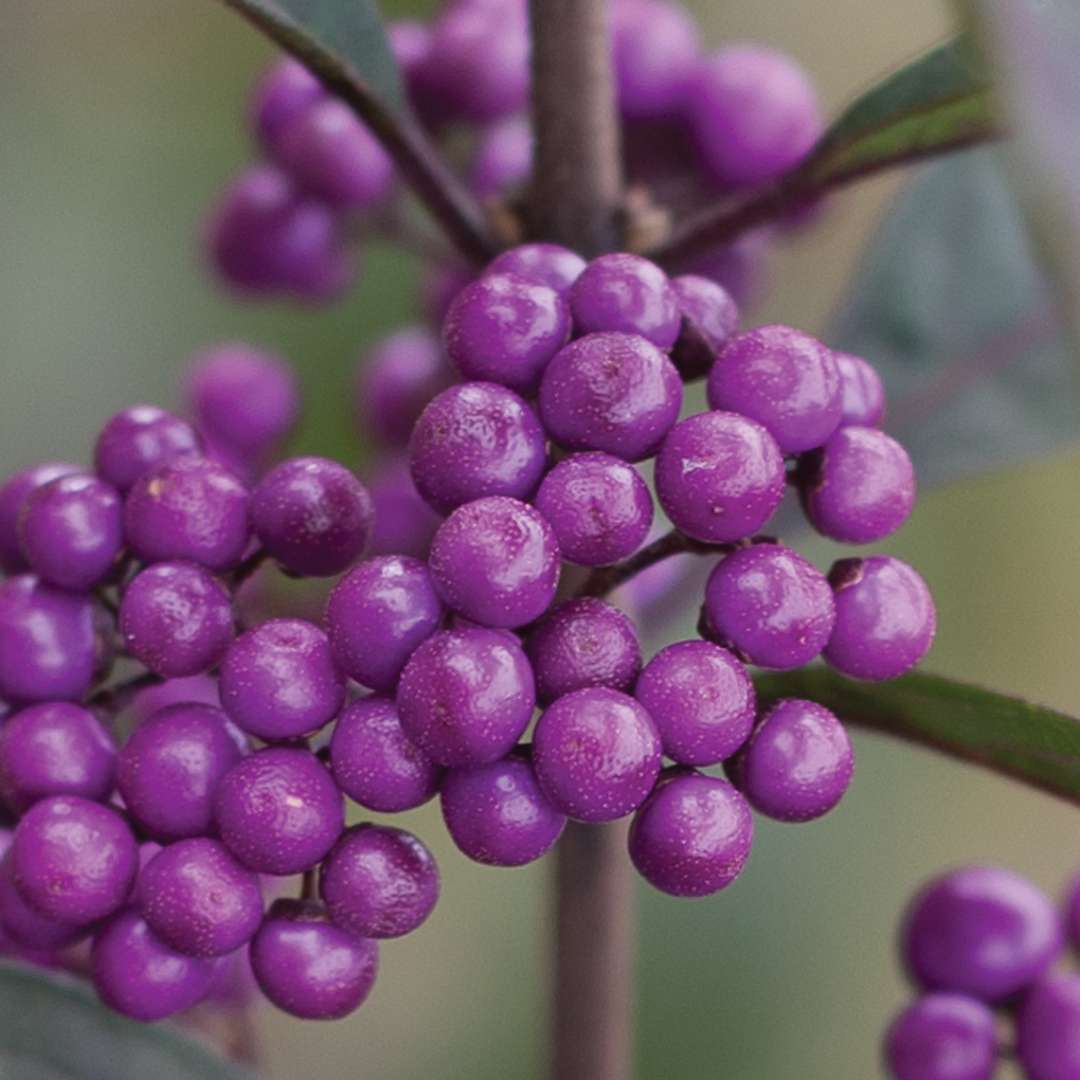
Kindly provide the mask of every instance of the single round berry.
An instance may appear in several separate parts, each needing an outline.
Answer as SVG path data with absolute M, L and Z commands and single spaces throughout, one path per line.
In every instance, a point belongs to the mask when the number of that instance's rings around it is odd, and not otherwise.
M 554 809 L 540 788 L 531 764 L 525 755 L 516 752 L 495 762 L 452 770 L 447 775 L 439 793 L 443 817 L 454 843 L 469 858 L 488 865 L 508 867 L 525 865 L 541 857 L 555 844 L 565 827 L 566 817 Z
M 581 256 L 569 249 L 556 244 L 538 242 L 519 245 L 501 253 L 488 265 L 489 272 L 513 274 L 517 277 L 549 286 L 565 297 L 587 264 Z
M 197 675 L 217 665 L 232 639 L 234 627 L 232 605 L 228 590 L 204 568 L 190 562 L 166 562 L 153 565 L 140 572 L 125 588 L 120 604 L 119 623 L 126 651 L 158 676 L 168 679 Z
M 664 272 L 655 264 L 640 256 L 626 253 L 610 253 L 592 260 L 574 283 L 569 298 L 575 330 L 579 335 L 613 331 L 639 335 L 661 349 L 670 349 L 678 336 L 681 319 L 678 297 Z
M 533 737 L 533 764 L 542 789 L 556 810 L 580 821 L 597 822 L 616 820 L 639 807 L 653 788 L 661 768 L 661 744 L 655 725 L 646 710 L 633 698 L 609 688 L 587 688 L 560 697 L 541 716 Z
M 420 495 L 412 478 L 407 462 L 399 459 L 388 459 L 369 477 L 368 486 L 374 509 L 374 525 L 370 547 L 372 555 L 394 554 L 425 558 L 441 518 Z
M 441 261 L 430 263 L 425 270 L 420 287 L 422 309 L 428 321 L 434 326 L 440 327 L 444 321 L 450 305 L 458 293 L 476 277 L 475 268 L 470 264 L 454 258 L 450 261 Z
M 612 49 L 620 112 L 627 119 L 649 119 L 677 115 L 682 108 L 689 78 L 698 59 L 698 30 L 692 18 L 680 5 L 659 0 L 625 0 L 612 6 Z
M 893 1021 L 886 1035 L 884 1056 L 891 1077 L 895 1080 L 990 1080 L 996 1064 L 996 1037 L 993 1013 L 984 1003 L 960 994 L 930 993 L 906 1007 Z
M 506 273 L 489 273 L 465 287 L 451 303 L 443 328 L 443 340 L 451 361 L 463 378 L 500 384 L 526 395 L 535 394 L 544 370 L 556 352 L 566 344 L 570 334 L 570 314 L 566 302 L 555 289 Z
M 269 741 L 303 737 L 321 729 L 337 714 L 344 700 L 344 679 L 334 662 L 328 637 L 317 627 L 301 619 L 274 619 L 241 634 L 229 648 L 221 667 L 220 688 L 222 705 L 235 724 L 248 733 Z
M 739 749 L 750 735 L 755 717 L 756 698 L 753 685 L 744 666 L 728 651 L 708 642 L 695 640 L 675 643 L 659 651 L 646 665 L 637 681 L 635 695 L 651 716 L 658 730 L 665 755 L 678 763 L 688 765 L 711 765 L 729 757 Z
M 46 462 L 20 471 L 8 477 L 0 487 L 0 572 L 11 575 L 25 571 L 28 567 L 18 536 L 18 524 L 24 503 L 36 489 L 64 476 L 86 472 L 81 466 L 56 462 Z
M 373 523 L 373 505 L 367 489 L 349 469 L 334 461 L 319 457 L 298 457 L 279 463 L 256 485 L 251 498 L 251 517 L 255 534 L 267 552 L 290 573 L 305 576 L 331 576 L 340 573 L 362 555 L 370 540 Z
M 1042 979 L 1026 994 L 1017 1016 L 1017 1046 L 1019 1059 L 1028 1080 L 1070 1080 L 1080 1074 L 1080 1040 L 1076 1037 L 1080 1027 L 1080 975 L 1069 973 L 1050 973 Z
M 621 611 L 597 598 L 580 598 L 566 601 L 551 609 L 532 629 L 527 642 L 527 653 L 533 666 L 539 701 L 546 704 L 568 693 L 588 687 L 604 686 L 629 693 L 641 668 L 641 648 L 633 622 Z
M 736 331 L 740 315 L 735 301 L 723 286 L 703 276 L 688 274 L 673 278 L 671 284 L 677 296 L 682 320 L 679 336 L 672 351 L 672 359 L 683 378 L 689 380 L 704 377 L 709 373 L 717 356 Z
M 835 619 L 833 595 L 826 577 L 798 553 L 781 545 L 769 543 L 742 548 L 720 561 L 711 573 L 705 590 L 705 614 L 710 635 L 755 665 L 778 669 L 800 668 L 819 655 L 830 639 Z
M 444 107 L 427 76 L 426 66 L 431 52 L 432 32 L 428 24 L 419 20 L 399 20 L 388 21 L 386 28 L 391 51 L 405 81 L 412 107 L 425 126 L 437 132 L 445 120 Z
M 346 795 L 364 807 L 378 812 L 393 813 L 417 807 L 431 799 L 439 788 L 444 770 L 428 758 L 404 733 L 395 703 L 385 698 L 373 697 L 359 700 L 347 707 L 336 722 L 330 745 L 330 765 L 336 783 Z
M 351 827 L 343 834 L 322 865 L 319 878 L 320 895 L 334 924 L 360 937 L 381 939 L 403 936 L 418 928 L 432 912 L 439 896 L 439 874 L 434 858 L 422 842 L 411 833 L 392 827 L 366 824 Z
M 92 800 L 104 800 L 112 792 L 116 763 L 116 749 L 111 739 L 97 718 L 87 709 L 73 703 L 49 702 L 25 708 L 6 719 L 0 731 L 0 794 L 13 812 L 20 813 L 40 799 L 52 795 L 77 795 Z
M 804 822 L 820 817 L 838 804 L 850 784 L 854 765 L 852 747 L 844 727 L 833 713 L 814 702 L 797 699 L 786 699 L 778 702 L 767 711 L 738 755 L 728 765 L 728 773 L 756 810 L 774 819 L 790 822 Z
M 240 864 L 220 841 L 204 838 L 191 838 L 175 842 L 159 851 L 140 872 L 137 889 L 138 907 L 151 929 L 167 944 L 185 954 L 197 956 L 220 956 L 233 951 L 251 939 L 262 922 L 262 895 L 258 876 Z
M 95 936 L 91 956 L 91 968 L 94 987 L 102 1001 L 112 1009 L 134 1019 L 146 1022 L 160 1020 L 196 1005 L 211 992 L 218 969 L 216 962 L 210 959 L 184 955 L 169 947 L 152 932 L 144 919 L 132 908 L 117 915 Z
M 88 936 L 89 928 L 85 926 L 58 923 L 42 915 L 24 899 L 15 886 L 10 851 L 0 862 L 0 932 L 5 938 L 5 945 L 12 943 L 26 949 L 51 951 L 66 949 Z
M 273 905 L 252 943 L 250 953 L 252 970 L 260 989 L 275 1006 L 301 1019 L 326 1020 L 343 1018 L 360 1006 L 370 993 L 377 974 L 378 954 L 376 942 L 358 937 L 331 924 L 321 904 L 280 898 Z
M 673 896 L 698 897 L 712 894 L 729 886 L 743 870 L 752 846 L 753 828 L 752 816 L 743 796 L 728 782 L 690 770 L 674 769 L 661 778 L 655 789 L 634 816 L 628 840 L 630 856 L 635 868 L 656 888 Z
M 554 598 L 560 574 L 560 553 L 555 535 L 545 518 L 531 506 L 512 498 L 494 496 L 469 502 L 455 510 L 438 529 L 432 543 L 429 564 L 436 589 L 448 607 L 481 625 L 498 628 L 513 628 L 527 624 L 546 611 Z
M 163 842 L 208 834 L 213 824 L 213 797 L 219 781 L 241 758 L 242 752 L 224 712 L 210 705 L 191 702 L 178 702 L 158 710 L 136 727 L 119 753 L 117 785 L 128 813 L 144 833 Z
M 484 763 L 503 757 L 515 745 L 529 723 L 535 704 L 534 674 L 522 649 L 500 632 L 479 628 L 438 632 L 418 647 L 403 670 L 397 693 L 397 704 L 401 725 L 407 737 L 427 756 L 442 765 L 459 766 Z
M 124 820 L 115 810 L 78 796 L 52 796 L 36 802 L 16 825 L 11 851 L 14 882 L 22 897 L 45 917 L 64 924 L 86 925 L 112 914 L 127 900 L 139 861 L 135 839 Z
M 879 540 L 896 531 L 908 518 L 915 504 L 916 484 L 914 469 L 908 454 L 900 444 L 880 430 L 868 427 L 848 426 L 837 430 L 820 449 L 800 460 L 799 481 L 803 507 L 808 519 L 819 533 L 840 542 L 858 544 Z
M 531 124 L 527 118 L 516 116 L 502 119 L 488 126 L 479 133 L 471 155 L 468 173 L 469 184 L 475 195 L 482 199 L 495 198 L 522 184 L 529 178 L 533 163 L 533 136 Z
M 930 592 L 922 578 L 907 563 L 890 556 L 879 555 L 870 557 L 839 560 L 830 570 L 829 579 L 834 591 L 836 616 L 834 628 L 823 657 L 835 669 L 848 676 L 875 681 L 897 678 L 917 664 L 930 649 L 936 629 L 936 612 Z
M 783 498 L 786 481 L 782 454 L 772 436 L 758 423 L 737 414 L 722 412 L 705 412 L 687 418 L 676 425 L 664 441 L 657 458 L 655 480 L 658 499 L 672 522 L 693 539 L 714 543 L 735 541 L 753 535 L 769 520 Z
M 647 484 L 637 470 L 622 460 L 604 452 L 572 454 L 560 462 L 544 477 L 535 499 L 535 505 L 549 522 L 557 538 L 564 560 L 587 566 L 608 565 L 632 554 L 645 540 L 653 521 L 653 502 Z
M 106 423 L 97 439 L 94 450 L 95 471 L 102 480 L 124 494 L 146 473 L 185 455 L 198 454 L 202 451 L 202 440 L 191 424 L 179 417 L 156 406 L 143 404 L 129 407 L 116 414 Z
M 909 973 L 924 989 L 962 992 L 992 1003 L 1007 999 L 1032 983 L 1049 968 L 1064 947 L 1061 921 L 1050 899 L 1031 883 L 1010 871 L 992 866 L 972 866 L 955 870 L 927 884 L 913 900 L 905 920 L 902 938 L 903 953 Z
M 554 440 L 570 450 L 600 450 L 632 462 L 652 456 L 677 419 L 682 403 L 682 384 L 675 366 L 662 352 L 643 337 L 630 333 L 607 332 L 590 334 L 570 343 L 556 354 L 545 371 L 540 390 L 539 406 L 544 425 Z
M 240 760 L 220 781 L 214 796 L 214 816 L 222 839 L 235 857 L 248 868 L 263 873 L 282 875 L 299 873 L 315 866 L 325 857 L 345 825 L 343 799 L 326 767 L 312 753 L 302 749 L 269 747 Z
M 859 357 L 846 353 L 834 352 L 834 359 L 840 375 L 842 396 L 842 409 L 841 426 L 852 425 L 870 427 L 880 427 L 885 415 L 885 391 L 881 378 L 871 364 Z
M 290 122 L 324 97 L 326 93 L 318 79 L 299 61 L 291 57 L 284 57 L 271 65 L 256 85 L 252 97 L 250 109 L 251 126 L 265 149 L 271 149 L 280 131 Z

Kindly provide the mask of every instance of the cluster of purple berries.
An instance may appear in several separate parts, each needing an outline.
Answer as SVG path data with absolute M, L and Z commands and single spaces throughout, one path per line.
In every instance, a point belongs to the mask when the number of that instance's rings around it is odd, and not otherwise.
M 1029 1080 L 1073 1080 L 1080 1075 L 1080 973 L 1054 968 L 1070 944 L 1080 950 L 1080 876 L 1069 887 L 1062 913 L 1038 887 L 1011 871 L 993 866 L 970 866 L 954 870 L 927 884 L 912 901 L 902 930 L 901 951 L 907 971 L 922 995 L 895 1018 L 885 1037 L 885 1061 L 894 1080 L 990 1080 L 1001 1058 L 1015 1059 Z

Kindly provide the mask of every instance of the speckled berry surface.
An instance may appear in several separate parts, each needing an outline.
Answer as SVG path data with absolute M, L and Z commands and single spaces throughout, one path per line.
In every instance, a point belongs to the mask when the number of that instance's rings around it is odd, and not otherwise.
M 655 264 L 640 256 L 627 253 L 609 253 L 593 259 L 580 274 L 570 291 L 569 300 L 576 333 L 580 335 L 609 331 L 617 331 L 641 336 L 661 349 L 670 349 L 678 335 L 681 316 L 677 297 L 665 273 Z
M 997 1040 L 993 1012 L 983 1003 L 965 995 L 945 993 L 931 993 L 920 998 L 904 1009 L 892 1022 L 886 1035 L 884 1057 L 892 1080 L 990 1080 L 996 1065 Z
M 499 254 L 489 265 L 488 270 L 495 273 L 509 273 L 525 280 L 537 282 L 548 286 L 565 297 L 587 264 L 584 259 L 574 251 L 557 244 L 541 242 L 518 245 Z
M 113 416 L 104 426 L 94 446 L 94 462 L 97 475 L 122 493 L 128 492 L 138 479 L 146 473 L 182 456 L 200 453 L 203 447 L 202 439 L 189 422 L 154 405 L 142 404 L 128 407 Z

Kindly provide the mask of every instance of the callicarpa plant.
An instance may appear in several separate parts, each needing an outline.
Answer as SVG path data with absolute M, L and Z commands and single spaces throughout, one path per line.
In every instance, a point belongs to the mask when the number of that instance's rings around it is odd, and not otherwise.
M 827 220 L 833 191 L 877 172 L 1017 131 L 1018 175 L 1032 195 L 1047 190 L 1057 226 L 1045 249 L 1067 299 L 1077 282 L 1062 183 L 1080 134 L 1050 131 L 1054 114 L 1073 117 L 1080 18 L 1065 2 L 971 4 L 962 34 L 892 72 L 829 123 L 798 60 L 755 42 L 708 43 L 675 0 L 446 0 L 431 22 L 384 23 L 371 0 L 224 0 L 284 51 L 253 89 L 247 120 L 256 156 L 208 211 L 202 242 L 208 268 L 238 299 L 324 305 L 361 286 L 363 245 L 378 237 L 424 256 L 423 320 L 397 329 L 364 356 L 350 394 L 359 431 L 378 450 L 362 479 L 346 463 L 282 452 L 302 410 L 297 375 L 281 356 L 247 343 L 220 344 L 192 358 L 176 412 L 137 402 L 106 418 L 84 463 L 45 462 L 18 469 L 0 486 L 0 790 L 8 819 L 0 868 L 0 943 L 11 960 L 84 974 L 105 1006 L 139 1022 L 238 1005 L 255 990 L 296 1018 L 334 1020 L 360 1009 L 377 984 L 380 954 L 423 925 L 440 899 L 440 870 L 429 847 L 390 816 L 437 799 L 449 837 L 464 857 L 497 868 L 521 867 L 553 852 L 557 900 L 551 1074 L 559 1080 L 615 1080 L 630 1077 L 630 867 L 661 893 L 721 905 L 752 854 L 755 817 L 805 824 L 836 808 L 853 780 L 852 725 L 898 735 L 1080 802 L 1080 725 L 1062 714 L 914 670 L 934 643 L 936 605 L 917 568 L 874 547 L 905 524 L 916 503 L 916 456 L 885 430 L 894 386 L 918 403 L 921 381 L 965 379 L 963 371 L 912 371 L 924 343 L 876 337 L 856 304 L 828 344 L 799 327 L 748 320 L 771 243 Z M 1008 1057 L 1034 1080 L 1080 1079 L 1080 977 L 1054 965 L 1080 934 L 1080 887 L 1073 883 L 1064 915 L 1032 884 L 1002 866 L 954 867 L 917 894 L 901 932 L 901 955 L 920 996 L 883 1031 L 883 1067 L 898 1080 L 985 1080 Z M 1004 381 L 992 392 L 1027 451 L 1071 432 L 1032 418 L 1023 393 Z M 962 171 L 928 173 L 943 206 L 997 197 L 969 154 Z M 838 545 L 827 570 L 797 550 L 805 527 Z M 282 599 L 279 578 L 316 579 L 313 589 Z M 945 435 L 962 456 L 975 411 Z M 1011 301 L 1000 264 L 977 265 Z M 666 631 L 672 606 L 696 634 Z M 1043 397 L 1065 392 L 1040 369 Z

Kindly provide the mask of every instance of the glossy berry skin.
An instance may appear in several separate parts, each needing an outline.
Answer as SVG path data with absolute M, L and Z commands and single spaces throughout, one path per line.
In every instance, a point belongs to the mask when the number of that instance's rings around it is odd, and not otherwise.
M 1080 976 L 1072 972 L 1050 973 L 1037 982 L 1025 996 L 1017 1016 L 1017 1039 L 1019 1060 L 1029 1080 L 1070 1080 L 1080 1074 L 1080 1041 L 1076 1038 L 1080 1026 Z
M 439 632 L 418 647 L 402 672 L 396 700 L 402 728 L 409 739 L 433 761 L 449 766 L 480 764 L 501 758 L 514 747 L 530 721 L 536 700 L 533 673 L 524 652 L 503 633 L 478 627 Z
M 543 242 L 535 242 L 519 245 L 502 252 L 489 265 L 488 272 L 513 274 L 517 277 L 549 286 L 565 297 L 569 294 L 570 289 L 587 265 L 585 260 L 575 252 L 560 245 Z
M 560 553 L 555 535 L 545 518 L 535 508 L 515 499 L 495 496 L 476 500 L 456 509 L 438 529 L 432 543 L 428 566 L 436 589 L 448 607 L 480 625 L 497 628 L 512 628 L 528 624 L 546 611 L 554 598 L 560 574 Z
M 297 457 L 280 463 L 264 476 L 252 492 L 251 517 L 255 534 L 269 554 L 289 572 L 303 576 L 332 576 L 344 570 L 363 554 L 370 540 L 374 514 L 370 494 L 352 471 L 337 462 L 322 457 Z
M 303 749 L 272 747 L 260 750 L 237 763 L 221 780 L 214 796 L 214 815 L 222 840 L 236 858 L 248 868 L 263 873 L 282 875 L 299 873 L 318 864 L 334 844 L 344 825 L 343 799 L 326 767 L 311 753 Z
M 439 873 L 433 856 L 419 839 L 407 831 L 387 826 L 364 824 L 347 829 L 324 861 L 319 876 L 320 895 L 334 924 L 360 937 L 380 939 L 403 936 L 418 928 L 432 912 L 439 896 Z
M 711 765 L 735 754 L 749 736 L 754 723 L 756 698 L 753 686 L 744 666 L 728 651 L 706 641 L 693 640 L 674 643 L 659 651 L 646 665 L 637 681 L 634 693 L 653 719 L 659 733 L 665 755 L 678 763 L 688 765 Z
M 138 857 L 135 839 L 124 820 L 115 810 L 79 796 L 51 796 L 35 803 L 23 816 L 16 827 L 11 849 L 13 880 L 23 899 L 46 917 L 62 924 L 84 925 L 106 917 L 118 909 L 128 897 L 137 869 Z
M 627 463 L 609 454 L 593 452 L 569 455 L 548 472 L 541 484 L 534 501 L 537 508 L 549 522 L 556 536 L 563 558 L 578 565 L 597 566 L 616 562 L 636 551 L 644 541 L 652 525 L 654 509 L 649 488 L 638 471 Z
M 809 521 L 820 534 L 844 543 L 863 544 L 885 538 L 904 524 L 914 507 L 916 495 L 915 471 L 908 454 L 898 442 L 876 428 L 848 426 L 837 430 L 821 449 L 800 460 L 799 481 L 803 507 Z
M 262 920 L 262 895 L 258 876 L 240 864 L 219 841 L 206 838 L 191 838 L 172 843 L 156 854 L 140 872 L 137 888 L 137 901 L 141 913 L 155 934 L 170 946 L 187 955 L 210 957 L 224 955 L 242 946 L 256 933 Z
M 84 473 L 84 469 L 78 465 L 56 462 L 47 462 L 24 469 L 7 477 L 0 487 L 0 572 L 10 575 L 25 571 L 28 567 L 18 539 L 18 523 L 24 503 L 36 489 L 63 476 Z
M 884 384 L 872 365 L 862 358 L 846 353 L 834 352 L 834 359 L 841 378 L 842 402 L 841 426 L 879 427 L 884 419 L 886 406 Z
M 854 763 L 852 748 L 845 729 L 833 713 L 814 702 L 797 699 L 784 699 L 772 706 L 764 715 L 746 744 L 727 768 L 728 773 L 756 810 L 779 821 L 804 822 L 820 817 L 838 804 L 850 784 Z
M 489 495 L 505 495 L 523 499 L 533 495 L 546 465 L 546 445 L 544 432 L 532 408 L 513 391 L 490 382 L 472 382 L 452 386 L 435 397 L 424 410 L 416 424 L 409 445 L 410 470 L 418 492 L 432 507 L 444 514 L 473 499 Z
M 689 121 L 705 162 L 716 179 L 726 185 L 744 185 L 762 183 L 788 170 L 806 155 L 823 127 L 815 92 L 803 71 L 790 57 L 766 47 L 749 43 L 737 43 L 726 47 L 701 60 L 686 91 Z
M 1047 970 L 1064 948 L 1061 921 L 1051 901 L 1031 883 L 1007 869 L 991 866 L 968 866 L 946 874 L 925 886 L 910 904 L 902 934 L 902 950 L 909 973 L 916 982 L 927 989 L 966 993 L 991 1003 L 1002 1001 L 1024 989 Z
M 326 92 L 319 81 L 303 64 L 291 57 L 284 57 L 271 65 L 256 85 L 251 101 L 250 114 L 251 126 L 265 149 L 272 148 L 280 131 L 325 96 Z
M 993 1012 L 983 1003 L 966 995 L 947 993 L 931 993 L 920 998 L 903 1010 L 893 1021 L 886 1034 L 884 1051 L 885 1063 L 893 1080 L 990 1080 L 996 1065 L 996 1036 Z
M 0 581 L 0 698 L 11 703 L 82 699 L 93 681 L 101 650 L 97 632 L 97 611 L 91 597 L 48 586 L 30 573 Z
M 480 199 L 494 198 L 521 184 L 529 178 L 533 161 L 533 138 L 530 121 L 521 117 L 509 117 L 496 122 L 480 132 L 470 160 L 468 175 L 470 187 Z
M 200 435 L 187 421 L 154 405 L 141 404 L 128 407 L 109 419 L 96 440 L 94 451 L 95 470 L 102 480 L 124 495 L 146 473 L 183 456 L 202 453 L 203 445 Z
M 152 565 L 139 573 L 125 588 L 120 604 L 119 625 L 126 651 L 160 677 L 167 679 L 191 676 L 207 671 L 219 662 L 233 636 L 234 622 L 231 598 L 222 584 L 204 568 L 190 562 L 164 562 Z
M 405 556 L 385 555 L 369 559 L 357 566 L 336 584 L 327 602 L 325 623 L 334 658 L 341 670 L 364 685 L 383 693 L 393 690 L 404 665 L 417 646 L 439 628 L 445 612 L 425 562 Z
M 443 327 L 443 341 L 451 362 L 464 379 L 497 383 L 525 395 L 533 395 L 539 386 L 543 372 L 553 355 L 568 342 L 571 328 L 568 304 L 554 289 L 510 274 L 489 272 L 464 288 L 451 303 Z
M 735 413 L 709 412 L 690 416 L 676 425 L 665 439 L 656 461 L 655 485 L 659 501 L 674 524 L 694 539 L 715 543 L 736 541 L 756 533 L 771 517 L 784 496 L 786 480 L 782 454 L 773 437 L 759 424 Z
M 218 968 L 214 960 L 181 954 L 168 946 L 156 936 L 136 910 L 128 909 L 115 916 L 95 937 L 91 955 L 92 978 L 97 994 L 106 1005 L 123 1015 L 145 1022 L 159 1020 L 197 1005 L 212 989 Z
M 631 812 L 644 802 L 660 774 L 661 746 L 656 727 L 646 710 L 630 696 L 607 688 L 588 688 L 561 697 L 542 714 L 533 737 L 533 764 L 541 787 L 555 809 L 576 820 L 590 822 L 612 821 Z
M 0 863 L 0 931 L 7 940 L 5 944 L 12 942 L 25 949 L 42 950 L 55 950 L 68 948 L 89 935 L 89 927 L 58 923 L 42 915 L 23 898 L 14 884 L 10 853 L 6 855 Z
M 612 49 L 620 113 L 627 119 L 647 119 L 676 115 L 682 108 L 688 80 L 698 59 L 699 42 L 697 28 L 692 18 L 680 5 L 659 0 L 625 0 L 612 6 Z
M 486 865 L 508 867 L 525 865 L 538 859 L 554 845 L 563 831 L 567 818 L 553 808 L 541 790 L 527 755 L 515 752 L 504 758 L 487 764 L 451 770 L 442 785 L 440 801 L 444 821 L 455 844 L 467 857 Z
M 658 266 L 640 256 L 627 253 L 610 253 L 592 260 L 578 277 L 570 291 L 569 300 L 576 333 L 582 335 L 599 332 L 620 332 L 641 336 L 660 349 L 670 349 L 679 334 L 681 315 L 678 298 L 667 277 Z
M 373 503 L 375 519 L 370 548 L 371 555 L 397 554 L 425 558 L 441 518 L 419 494 L 413 481 L 407 462 L 400 459 L 388 459 L 372 472 L 367 484 Z
M 106 799 L 112 790 L 116 766 L 116 749 L 105 729 L 90 710 L 69 702 L 50 702 L 28 707 L 7 718 L 0 729 L 0 794 L 9 808 L 19 814 L 39 799 L 52 795 L 77 795 L 93 801 Z
M 677 419 L 682 402 L 682 384 L 674 365 L 662 352 L 640 335 L 616 332 L 589 334 L 570 343 L 556 354 L 543 375 L 538 405 L 545 427 L 555 441 L 569 450 L 600 450 L 632 462 L 652 456 Z
M 306 1020 L 329 1020 L 342 1018 L 360 1006 L 370 993 L 377 974 L 378 954 L 376 942 L 356 936 L 331 925 L 321 904 L 280 898 L 273 905 L 251 945 L 251 966 L 260 989 L 273 1004 L 288 1013 Z
M 364 807 L 378 812 L 395 813 L 420 806 L 432 798 L 440 786 L 445 770 L 428 758 L 405 734 L 394 702 L 385 698 L 373 697 L 358 700 L 347 707 L 336 722 L 330 745 L 330 765 L 336 784 L 346 795 Z
M 677 296 L 682 321 L 678 338 L 672 351 L 672 359 L 683 378 L 690 380 L 703 377 L 708 374 L 717 356 L 736 331 L 739 319 L 739 312 L 735 301 L 722 285 L 703 276 L 688 274 L 673 278 L 670 283 Z
M 823 657 L 833 668 L 848 676 L 874 681 L 896 678 L 917 664 L 930 649 L 936 629 L 936 611 L 928 588 L 916 571 L 907 564 L 891 556 L 878 555 L 860 559 L 839 560 L 830 570 L 829 579 L 834 591 L 836 621 Z
M 842 413 L 842 392 L 840 378 L 832 352 L 811 336 L 786 326 L 763 326 L 746 332 L 730 340 L 718 357 L 709 374 L 707 388 L 710 407 L 738 413 L 758 422 L 768 430 L 784 454 L 799 453 L 822 445 L 838 426 Z
M 129 814 L 145 834 L 163 842 L 208 834 L 213 824 L 213 797 L 219 781 L 241 759 L 242 751 L 224 713 L 211 705 L 181 701 L 158 710 L 136 727 L 119 753 L 117 784 Z
M 567 693 L 588 687 L 604 686 L 629 692 L 641 668 L 641 648 L 633 622 L 623 612 L 599 599 L 587 597 L 569 600 L 556 606 L 543 616 L 530 633 L 527 643 L 527 653 L 533 666 L 539 700 L 546 705 Z
M 123 542 L 121 498 L 115 489 L 93 476 L 75 474 L 59 478 L 36 489 L 24 502 L 19 523 L 19 536 L 23 552 L 30 567 L 42 580 L 59 587 L 79 591 L 88 590 L 100 582 L 114 566 Z
M 705 591 L 705 615 L 712 636 L 755 665 L 783 670 L 801 667 L 818 655 L 830 640 L 835 618 L 832 591 L 824 575 L 798 553 L 779 544 L 768 543 L 743 548 L 725 557 L 711 572 Z
M 303 737 L 323 728 L 336 714 L 344 701 L 344 679 L 335 665 L 327 635 L 315 625 L 299 619 L 274 619 L 241 634 L 231 645 L 221 666 L 220 687 L 222 705 L 234 723 L 244 731 L 269 741 Z

